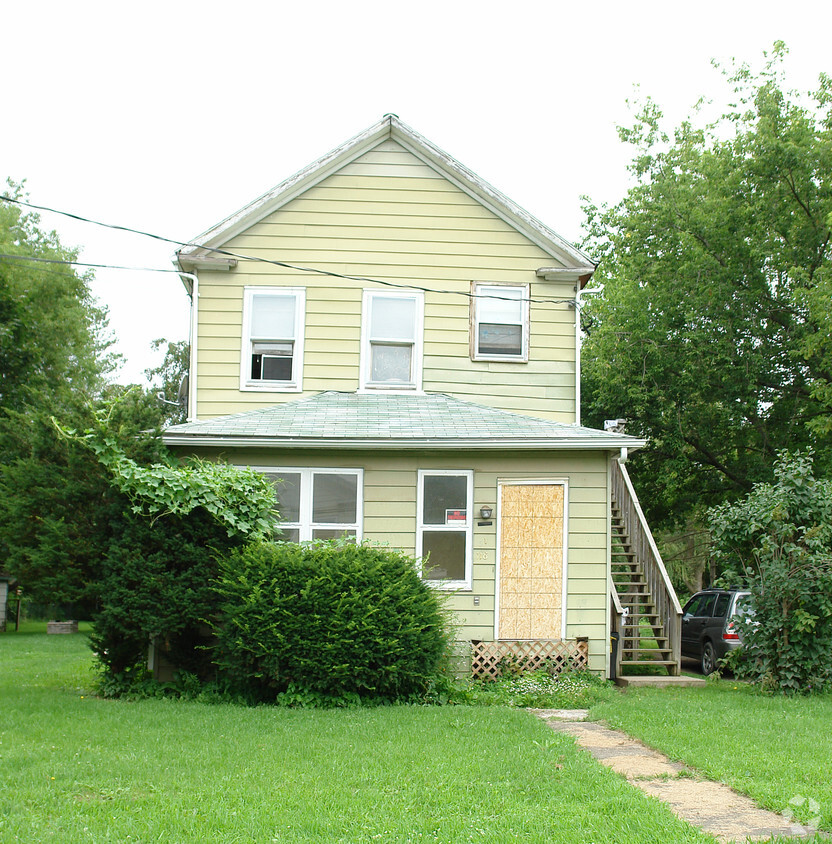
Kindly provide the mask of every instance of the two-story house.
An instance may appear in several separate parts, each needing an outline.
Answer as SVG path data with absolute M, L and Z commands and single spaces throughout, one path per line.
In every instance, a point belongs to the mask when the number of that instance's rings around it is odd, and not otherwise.
M 652 594 L 664 573 L 649 575 L 632 538 L 639 530 L 624 519 L 640 515 L 619 460 L 644 441 L 579 426 L 579 295 L 595 270 L 589 258 L 391 114 L 379 122 L 209 230 L 176 255 L 192 300 L 189 422 L 168 428 L 164 441 L 179 451 L 256 467 L 275 479 L 284 539 L 301 541 L 347 535 L 404 550 L 423 562 L 422 576 L 438 589 L 449 590 L 461 641 L 474 644 L 474 659 L 492 663 L 506 653 L 574 654 L 578 639 L 592 671 L 608 672 L 611 630 L 630 637 L 631 660 L 638 661 L 638 620 L 649 622 L 671 673 L 679 668 L 672 624 Z

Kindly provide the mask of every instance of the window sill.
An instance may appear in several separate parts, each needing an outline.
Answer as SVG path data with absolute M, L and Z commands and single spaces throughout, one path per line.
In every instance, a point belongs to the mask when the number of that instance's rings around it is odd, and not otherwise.
M 286 382 L 272 381 L 265 381 L 261 382 L 242 382 L 240 385 L 240 391 L 249 392 L 301 392 L 302 388 L 299 384 Z
M 474 355 L 470 359 L 475 362 L 486 362 L 509 363 L 528 363 L 529 361 L 528 357 L 514 356 L 490 356 Z
M 358 391 L 359 394 L 384 393 L 409 394 L 415 394 L 424 395 L 424 391 L 416 386 L 398 385 L 385 386 L 372 384 L 368 384 L 361 387 Z
M 440 581 L 424 580 L 425 583 L 432 588 L 443 591 L 468 592 L 472 592 L 473 588 L 471 583 L 464 581 Z

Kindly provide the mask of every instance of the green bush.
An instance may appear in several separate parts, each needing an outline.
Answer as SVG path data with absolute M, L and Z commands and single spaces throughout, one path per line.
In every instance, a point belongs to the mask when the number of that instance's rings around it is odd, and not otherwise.
M 155 638 L 162 645 L 167 659 L 178 669 L 206 676 L 211 670 L 200 629 L 215 609 L 216 597 L 211 584 L 217 572 L 216 556 L 227 551 L 242 540 L 229 538 L 224 527 L 203 510 L 198 509 L 183 517 L 169 516 L 152 523 L 148 518 L 131 513 L 126 509 L 110 526 L 112 537 L 102 564 L 101 603 L 91 640 L 103 672 L 102 689 L 106 694 L 115 695 L 129 691 L 146 677 L 148 643 Z
M 220 599 L 216 659 L 221 675 L 233 690 L 246 694 L 250 699 L 309 705 L 317 703 L 347 705 L 362 701 L 390 701 L 406 699 L 424 692 L 436 676 L 450 645 L 445 613 L 439 595 L 419 578 L 413 559 L 385 548 L 334 541 L 303 545 L 267 542 L 252 543 L 222 559 L 216 589 Z
M 757 484 L 745 500 L 710 511 L 715 557 L 729 578 L 749 583 L 753 613 L 743 624 L 745 659 L 733 656 L 730 667 L 767 689 L 787 693 L 823 692 L 832 688 L 832 510 L 832 481 L 814 478 L 812 453 L 790 455 L 783 453 L 775 464 L 773 484 Z

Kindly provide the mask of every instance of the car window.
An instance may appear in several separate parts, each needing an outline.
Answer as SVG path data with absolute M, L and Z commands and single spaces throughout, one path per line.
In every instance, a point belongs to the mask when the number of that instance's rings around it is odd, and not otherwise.
M 751 606 L 750 599 L 751 596 L 747 593 L 741 593 L 736 595 L 735 602 L 732 615 L 737 617 L 753 615 L 753 610 Z
M 728 594 L 724 593 L 718 595 L 715 604 L 713 615 L 715 617 L 721 618 L 726 616 L 731 596 Z
M 712 593 L 704 596 L 704 601 L 697 614 L 700 616 L 711 616 L 712 614 L 717 595 Z
M 705 596 L 701 595 L 696 595 L 691 598 L 684 607 L 683 612 L 684 615 L 696 615 L 698 610 L 702 603 Z
M 697 616 L 710 616 L 716 596 L 714 593 L 705 593 L 695 596 L 689 601 L 684 610 L 684 615 Z

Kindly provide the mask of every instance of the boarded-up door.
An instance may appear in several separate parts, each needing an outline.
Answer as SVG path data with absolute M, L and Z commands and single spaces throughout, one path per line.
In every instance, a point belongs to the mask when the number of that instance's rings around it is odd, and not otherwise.
M 497 631 L 497 639 L 560 639 L 563 633 L 564 503 L 564 485 L 560 483 L 502 483 L 500 487 L 499 605 Z

